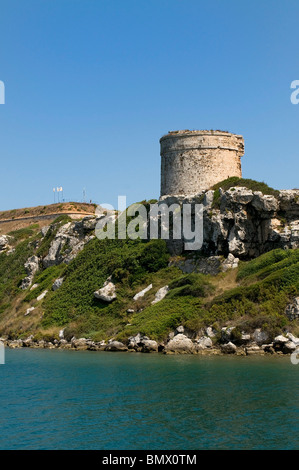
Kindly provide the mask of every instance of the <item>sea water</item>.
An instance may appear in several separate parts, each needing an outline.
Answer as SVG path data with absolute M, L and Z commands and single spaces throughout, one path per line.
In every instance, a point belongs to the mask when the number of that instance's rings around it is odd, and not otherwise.
M 160 354 L 123 353 L 26 349 L 6 350 L 6 363 L 0 366 L 0 449 L 49 449 L 164 450 L 237 449 L 295 449 L 299 447 L 299 397 L 299 365 L 293 365 L 288 357 L 247 357 L 167 356 Z

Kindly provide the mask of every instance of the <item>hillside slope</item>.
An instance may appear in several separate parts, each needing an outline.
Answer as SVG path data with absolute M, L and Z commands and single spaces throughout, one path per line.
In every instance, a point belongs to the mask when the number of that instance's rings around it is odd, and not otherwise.
M 249 261 L 239 261 L 230 254 L 206 257 L 199 253 L 184 253 L 179 256 L 171 255 L 164 240 L 99 240 L 93 235 L 97 220 L 91 216 L 75 222 L 62 215 L 48 227 L 40 229 L 34 225 L 8 234 L 7 246 L 0 254 L 0 335 L 10 340 L 24 340 L 31 336 L 31 343 L 44 340 L 53 345 L 74 344 L 74 338 L 88 338 L 93 349 L 101 349 L 103 344 L 121 342 L 124 349 L 133 344 L 133 338 L 139 337 L 156 344 L 153 348 L 188 351 L 203 350 L 223 350 L 228 343 L 236 347 L 232 352 L 261 350 L 262 343 L 272 352 L 282 347 L 276 347 L 275 338 L 282 334 L 285 339 L 284 343 L 290 342 L 286 335 L 299 335 L 299 249 L 275 249 Z M 185 346 L 176 346 L 179 340 L 185 342 Z

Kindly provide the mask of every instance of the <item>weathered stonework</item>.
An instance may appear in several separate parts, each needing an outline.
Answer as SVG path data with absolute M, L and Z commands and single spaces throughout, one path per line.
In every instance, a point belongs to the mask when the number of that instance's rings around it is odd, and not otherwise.
M 233 176 L 242 177 L 240 157 L 244 154 L 244 141 L 242 136 L 222 131 L 187 131 L 176 131 L 170 132 L 160 139 L 161 151 L 161 196 L 166 195 L 195 195 L 202 191 L 210 188 L 215 184 L 228 178 Z

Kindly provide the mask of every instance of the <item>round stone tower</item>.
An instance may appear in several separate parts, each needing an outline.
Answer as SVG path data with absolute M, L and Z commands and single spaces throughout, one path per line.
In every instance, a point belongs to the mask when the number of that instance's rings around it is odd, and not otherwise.
M 196 130 L 194 131 L 184 130 L 182 131 L 173 131 L 164 136 L 160 139 L 161 151 L 161 196 L 166 195 L 192 195 L 211 188 L 214 184 L 233 176 L 242 177 L 240 157 L 244 155 L 244 140 L 242 136 L 223 131 L 218 131 Z

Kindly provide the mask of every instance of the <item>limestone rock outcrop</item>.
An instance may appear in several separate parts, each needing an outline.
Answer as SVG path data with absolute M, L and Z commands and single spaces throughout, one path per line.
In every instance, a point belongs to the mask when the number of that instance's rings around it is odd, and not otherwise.
M 50 266 L 57 265 L 63 262 L 67 264 L 71 262 L 90 240 L 95 237 L 91 233 L 95 226 L 98 219 L 92 216 L 88 216 L 79 221 L 66 223 L 59 228 L 52 241 L 47 255 L 43 258 L 42 263 L 45 268 Z M 50 230 L 55 230 L 55 225 L 50 226 Z M 46 233 L 48 233 L 49 227 L 48 229 Z
M 170 206 L 177 203 L 182 209 L 183 204 L 203 204 L 203 241 L 200 253 L 215 263 L 220 263 L 221 261 L 210 257 L 224 256 L 226 258 L 230 255 L 234 255 L 234 262 L 232 258 L 228 260 L 227 266 L 236 267 L 239 259 L 250 259 L 276 248 L 290 249 L 299 247 L 299 190 L 287 190 L 280 191 L 275 195 L 265 195 L 258 191 L 253 191 L 244 187 L 235 187 L 224 191 L 220 188 L 217 193 L 213 190 L 203 191 L 199 194 L 194 196 L 162 196 L 159 202 Z M 184 251 L 185 239 L 173 239 L 170 232 L 170 238 L 167 242 L 170 252 L 175 255 L 181 255 Z M 193 270 L 192 262 L 189 261 L 189 268 L 186 264 L 185 270 Z M 204 268 L 197 268 L 198 272 L 205 272 Z M 194 215 L 191 221 L 194 227 Z M 210 273 L 206 267 L 206 273 Z
M 33 279 L 36 273 L 39 269 L 39 259 L 36 255 L 29 257 L 24 266 L 27 273 L 27 276 L 23 279 L 20 287 L 24 290 L 31 286 L 32 284 Z
M 7 235 L 1 235 L 0 238 L 0 253 L 4 251 L 6 251 L 10 249 L 11 248 L 9 244 L 11 239 L 11 237 Z

